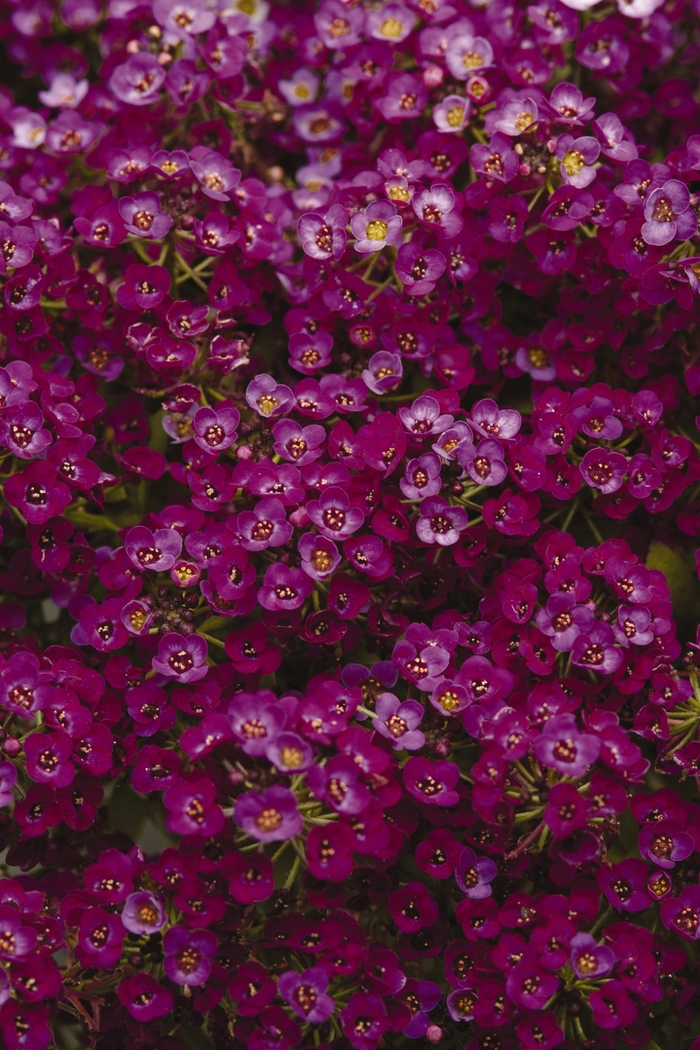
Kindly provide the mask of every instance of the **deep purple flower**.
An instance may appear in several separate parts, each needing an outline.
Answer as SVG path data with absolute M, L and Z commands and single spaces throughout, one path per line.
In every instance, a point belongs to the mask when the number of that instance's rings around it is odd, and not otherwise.
M 292 335 L 289 340 L 290 364 L 298 371 L 309 376 L 330 365 L 333 345 L 333 338 L 328 332 L 318 331 L 312 336 L 300 331 Z
M 404 477 L 399 482 L 401 490 L 406 497 L 411 500 L 422 500 L 436 495 L 440 492 L 442 485 L 440 474 L 442 464 L 438 456 L 433 453 L 425 453 L 417 459 L 410 460 L 406 465 Z
M 615 953 L 611 948 L 605 945 L 598 945 L 594 937 L 586 933 L 578 933 L 571 939 L 571 964 L 578 978 L 582 980 L 591 980 L 606 976 L 611 973 L 616 961 Z
M 472 480 L 477 485 L 493 486 L 500 484 L 507 475 L 507 468 L 504 459 L 505 453 L 502 444 L 497 440 L 488 438 L 478 442 L 477 446 L 464 442 L 457 447 L 457 457 L 460 464 L 467 472 Z
M 287 520 L 284 504 L 276 497 L 272 496 L 259 501 L 253 510 L 243 511 L 238 515 L 236 524 L 241 544 L 246 550 L 259 551 L 285 544 L 292 537 L 293 527 Z
M 384 1033 L 388 1030 L 390 1023 L 383 1000 L 378 995 L 361 992 L 355 992 L 351 997 L 346 1008 L 340 1012 L 340 1017 L 343 1033 L 358 1050 L 376 1050 Z
M 75 775 L 75 768 L 70 759 L 73 749 L 73 742 L 66 732 L 58 732 L 49 733 L 36 733 L 27 737 L 24 744 L 27 774 L 36 782 L 50 784 L 56 787 L 64 787 L 71 783 Z
M 609 867 L 600 865 L 596 873 L 596 879 L 609 903 L 619 912 L 623 910 L 631 912 L 642 911 L 649 907 L 650 899 L 646 890 L 649 869 L 643 860 L 630 858 Z
M 600 489 L 601 493 L 609 494 L 615 492 L 621 487 L 623 479 L 628 470 L 628 461 L 624 455 L 601 448 L 596 448 L 588 451 L 585 455 L 580 465 L 581 474 L 588 485 Z
M 322 535 L 334 541 L 346 539 L 360 528 L 364 520 L 364 514 L 359 508 L 351 506 L 349 497 L 344 490 L 336 486 L 330 486 L 323 491 L 319 499 L 309 501 L 306 507 L 307 513 Z
M 554 974 L 543 969 L 538 962 L 531 958 L 523 958 L 507 976 L 506 987 L 509 998 L 518 1005 L 533 1010 L 542 1010 L 550 997 L 555 994 L 559 987 L 559 978 Z
M 281 732 L 265 746 L 265 756 L 275 767 L 281 773 L 292 775 L 305 771 L 311 766 L 314 758 L 314 751 L 310 744 L 295 732 Z
M 548 598 L 545 608 L 538 611 L 536 615 L 537 626 L 546 635 L 552 639 L 552 644 L 558 651 L 567 652 L 572 649 L 575 641 L 581 633 L 585 633 L 593 624 L 594 614 L 587 605 L 578 605 L 575 596 L 570 592 L 557 592 Z
M 428 93 L 423 81 L 408 73 L 392 72 L 383 81 L 384 93 L 374 100 L 374 104 L 384 119 L 390 123 L 397 123 L 420 115 L 425 108 L 428 98 Z
M 160 985 L 152 975 L 143 973 L 125 977 L 119 984 L 117 988 L 117 994 L 120 1001 L 134 1019 L 140 1022 L 148 1022 L 154 1019 L 165 1016 L 170 1013 L 173 1007 L 173 998 L 171 993 Z
M 538 761 L 550 768 L 554 768 L 565 775 L 576 778 L 583 775 L 599 756 L 601 748 L 601 743 L 598 737 L 578 730 L 575 717 L 570 714 L 561 714 L 548 719 L 545 723 L 540 736 L 534 742 L 533 749 Z
M 21 459 L 33 459 L 52 443 L 51 432 L 43 426 L 44 416 L 39 406 L 32 402 L 22 404 L 13 404 L 7 408 L 4 418 L 0 419 L 0 443 L 4 444 L 12 454 Z
M 471 103 L 469 99 L 453 94 L 449 94 L 433 109 L 433 119 L 438 131 L 445 133 L 456 133 L 464 130 L 468 123 L 471 112 Z
M 167 270 L 161 266 L 136 263 L 127 267 L 124 276 L 126 281 L 117 289 L 117 303 L 126 310 L 146 310 L 151 309 L 161 303 L 170 289 L 171 279 Z
M 82 913 L 78 926 L 78 942 L 75 950 L 77 958 L 83 966 L 108 969 L 117 965 L 122 953 L 122 943 L 126 935 L 126 931 L 118 915 L 109 914 L 103 907 L 89 907 Z
M 119 200 L 118 205 L 119 213 L 128 232 L 140 237 L 157 239 L 165 236 L 170 228 L 172 221 L 170 217 L 162 212 L 160 199 L 155 192 L 149 191 L 138 194 L 134 197 L 124 197 Z
M 324 214 L 312 212 L 302 215 L 298 222 L 298 232 L 304 252 L 312 258 L 323 260 L 332 258 L 338 260 L 342 257 L 347 241 L 346 229 L 348 221 L 348 213 L 341 205 L 334 205 Z
M 470 159 L 475 171 L 489 180 L 495 180 L 505 183 L 510 182 L 518 172 L 518 156 L 512 148 L 509 138 L 497 132 L 491 136 L 489 145 L 475 143 L 471 146 Z
M 641 230 L 642 235 L 647 243 L 654 245 L 664 245 L 675 239 L 685 239 L 691 237 L 697 230 L 697 218 L 690 206 L 690 194 L 686 185 L 678 180 L 672 179 L 667 181 L 660 187 L 651 192 L 645 202 L 644 213 L 645 222 Z
M 395 265 L 397 277 L 403 282 L 410 294 L 419 296 L 427 294 L 433 290 L 438 280 L 446 270 L 446 259 L 442 252 L 433 248 L 425 248 L 414 241 L 400 245 Z
M 363 370 L 362 377 L 368 389 L 380 396 L 399 386 L 403 375 L 403 366 L 401 356 L 382 350 L 374 354 L 370 360 L 367 368 Z
M 159 90 L 165 79 L 165 70 L 152 53 L 141 50 L 132 55 L 122 64 L 116 67 L 109 80 L 109 88 L 119 100 L 133 105 L 142 106 L 149 105 L 158 94 Z
M 4 276 L 8 276 L 8 270 L 21 268 L 31 262 L 37 242 L 37 235 L 31 227 L 20 225 L 10 226 L 4 222 L 0 222 L 0 273 Z
M 285 725 L 285 715 L 281 705 L 276 703 L 273 694 L 266 690 L 261 690 L 254 694 L 240 693 L 230 701 L 226 710 L 226 720 L 234 736 L 241 744 L 246 754 L 257 756 L 264 754 L 269 743 L 276 738 Z
M 247 792 L 237 799 L 234 810 L 234 821 L 251 837 L 262 842 L 285 841 L 299 834 L 302 830 L 303 820 L 297 808 L 295 795 L 289 788 L 279 785 L 275 785 L 260 792 Z
M 392 743 L 394 749 L 418 750 L 425 744 L 425 738 L 423 732 L 417 728 L 421 722 L 425 711 L 420 703 L 410 700 L 402 702 L 391 693 L 383 692 L 378 698 L 375 706 L 376 716 L 372 721 L 373 728 Z
M 287 610 L 294 610 L 300 608 L 313 590 L 313 582 L 302 569 L 291 569 L 280 563 L 274 563 L 266 569 L 264 579 L 258 595 L 258 602 L 264 609 L 280 612 Z
M 286 414 L 292 406 L 294 399 L 292 392 L 289 387 L 277 383 L 270 375 L 260 374 L 248 386 L 246 392 L 246 400 L 249 406 L 264 418 L 274 417 Z
M 6 308 L 12 312 L 24 312 L 32 310 L 40 304 L 45 282 L 45 277 L 38 265 L 30 264 L 13 273 L 4 286 L 4 300 Z
M 666 896 L 661 904 L 660 912 L 662 921 L 665 927 L 677 933 L 685 940 L 691 941 L 697 940 L 700 934 L 700 887 L 693 885 L 684 888 L 678 897 Z M 645 873 L 649 870 L 645 867 Z
M 491 895 L 492 889 L 489 884 L 495 877 L 497 873 L 497 868 L 494 861 L 486 857 L 478 857 L 470 847 L 465 847 L 461 853 L 455 873 L 456 880 L 460 890 L 470 899 L 481 899 Z
M 212 970 L 212 962 L 218 944 L 215 935 L 206 929 L 189 929 L 179 924 L 168 929 L 163 939 L 163 949 L 165 956 L 163 964 L 166 976 L 178 985 L 196 986 L 204 984 Z
M 359 42 L 365 23 L 365 13 L 363 9 L 349 8 L 339 0 L 323 0 L 314 16 L 314 24 L 319 37 L 329 49 L 345 49 Z
M 298 549 L 302 559 L 301 566 L 308 575 L 314 579 L 324 579 L 333 573 L 340 563 L 341 558 L 336 544 L 331 540 L 317 534 L 307 533 L 299 540 Z
M 651 614 L 645 606 L 634 606 L 619 605 L 617 615 L 617 621 L 614 625 L 614 632 L 617 641 L 625 648 L 631 645 L 650 645 L 654 638 L 654 632 L 651 626 Z
M 281 975 L 278 986 L 280 995 L 289 1005 L 297 1016 L 310 1023 L 322 1023 L 333 1013 L 335 1006 L 333 999 L 326 992 L 329 982 L 328 972 L 320 967 L 312 967 L 300 973 L 288 971 Z
M 433 762 L 421 757 L 411 757 L 403 768 L 403 779 L 407 790 L 418 801 L 432 805 L 453 806 L 457 804 L 459 797 L 455 789 L 459 780 L 459 768 L 455 763 L 439 761 Z
M 510 137 L 517 137 L 529 130 L 537 123 L 539 114 L 538 106 L 531 97 L 524 98 L 507 102 L 497 110 L 497 119 L 493 122 L 495 130 Z
M 463 220 L 456 209 L 457 199 L 452 188 L 448 183 L 435 182 L 430 189 L 426 189 L 412 198 L 412 206 L 415 213 L 425 230 L 435 233 L 440 238 L 450 238 L 456 236 L 461 230 L 463 226 Z
M 685 831 L 681 821 L 674 818 L 662 819 L 654 824 L 646 824 L 642 829 L 639 836 L 638 845 L 640 854 L 650 860 L 659 867 L 670 870 L 679 862 L 690 856 L 695 848 L 693 837 Z
M 165 911 L 161 902 L 148 889 L 129 894 L 125 902 L 121 914 L 121 921 L 129 932 L 140 935 L 151 935 L 162 929 L 167 920 Z
M 397 214 L 395 206 L 389 201 L 383 200 L 372 201 L 363 212 L 359 212 L 353 215 L 350 221 L 351 230 L 356 239 L 354 247 L 358 253 L 368 253 L 380 250 L 387 245 L 393 244 L 401 233 L 403 222 L 401 216 Z
M 172 631 L 161 638 L 158 645 L 158 655 L 151 660 L 154 669 L 167 677 L 176 678 L 178 682 L 185 683 L 195 682 L 203 678 L 207 673 L 208 669 L 205 663 L 207 655 L 207 642 L 197 634 L 186 637 Z
M 290 462 L 302 467 L 320 458 L 326 438 L 326 433 L 323 427 L 316 424 L 303 426 L 289 419 L 283 419 L 275 423 L 273 430 L 275 452 Z
M 416 524 L 416 532 L 419 539 L 424 543 L 431 544 L 435 543 L 441 546 L 448 546 L 458 543 L 461 533 L 467 528 L 467 512 L 461 507 L 450 506 L 443 498 L 435 496 L 424 500 L 420 507 L 420 516 Z
M 190 167 L 204 194 L 212 199 L 220 201 L 228 201 L 241 179 L 241 172 L 219 153 L 201 146 L 197 146 L 190 151 Z
M 166 824 L 169 831 L 184 835 L 200 835 L 209 836 L 217 834 L 223 826 L 224 818 L 220 807 L 214 803 L 216 788 L 210 779 L 204 776 L 189 778 L 181 777 L 164 793 L 163 802 L 168 812 Z
M 638 1017 L 638 1007 L 630 997 L 620 981 L 614 979 L 604 983 L 601 988 L 590 993 L 589 1001 L 594 1022 L 602 1029 L 624 1028 L 632 1024 Z
M 623 655 L 621 650 L 615 647 L 615 635 L 609 624 L 602 622 L 596 622 L 582 633 L 574 640 L 572 650 L 572 663 L 605 674 L 612 674 L 618 669 L 623 660 Z
M 182 549 L 182 537 L 175 529 L 158 529 L 153 531 L 143 526 L 135 526 L 127 531 L 124 541 L 124 550 L 133 566 L 140 572 L 144 572 L 148 570 L 156 572 L 169 570 L 174 564 Z

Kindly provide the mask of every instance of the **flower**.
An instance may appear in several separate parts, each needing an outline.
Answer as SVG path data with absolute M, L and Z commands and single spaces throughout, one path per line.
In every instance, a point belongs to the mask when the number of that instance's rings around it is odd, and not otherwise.
M 295 1014 L 307 1022 L 318 1023 L 325 1021 L 333 1012 L 335 1007 L 334 1001 L 326 992 L 329 981 L 328 973 L 320 967 L 311 967 L 300 974 L 292 971 L 282 974 L 278 985 L 280 995 L 291 1007 Z
M 249 792 L 239 797 L 234 808 L 234 820 L 248 835 L 262 842 L 285 840 L 292 838 L 301 831 L 303 822 L 301 815 L 297 809 L 295 796 L 290 789 L 282 786 L 273 786 L 260 793 Z
M 213 933 L 206 929 L 190 930 L 180 924 L 169 928 L 163 938 L 163 949 L 165 957 L 163 964 L 166 976 L 175 983 L 192 987 L 204 984 L 212 971 L 212 960 L 217 948 L 217 940 Z

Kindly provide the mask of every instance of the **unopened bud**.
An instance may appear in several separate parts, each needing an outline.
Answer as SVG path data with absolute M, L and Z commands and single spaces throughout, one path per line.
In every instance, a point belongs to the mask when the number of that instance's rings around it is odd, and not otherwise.
M 441 67 L 435 64 L 431 64 L 423 70 L 423 80 L 426 87 L 430 88 L 439 86 L 442 82 L 444 77 L 444 73 Z

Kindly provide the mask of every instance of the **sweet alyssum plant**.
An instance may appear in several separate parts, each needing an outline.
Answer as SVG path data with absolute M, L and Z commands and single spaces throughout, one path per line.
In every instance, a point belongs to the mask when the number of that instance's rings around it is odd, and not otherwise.
M 0 90 L 0 460 L 2 551 L 0 555 L 0 1033 L 7 1050 L 263 1050 L 440 1047 L 450 1050 L 698 1050 L 700 991 L 700 646 L 694 553 L 700 528 L 697 396 L 700 392 L 700 106 L 697 96 L 700 8 L 683 0 L 485 0 L 265 2 L 261 0 L 1 0 L 4 85 Z

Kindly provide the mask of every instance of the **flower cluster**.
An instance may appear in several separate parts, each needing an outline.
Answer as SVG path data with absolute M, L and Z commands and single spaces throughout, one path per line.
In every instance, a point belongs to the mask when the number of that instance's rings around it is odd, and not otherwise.
M 700 107 L 695 89 L 700 30 L 698 0 L 386 0 L 144 0 L 0 0 L 5 80 L 0 88 L 0 966 L 0 1042 L 10 1050 L 87 1047 L 91 1050 L 372 1050 L 439 1045 L 448 1050 L 700 1050 L 700 631 L 697 612 L 700 521 Z

